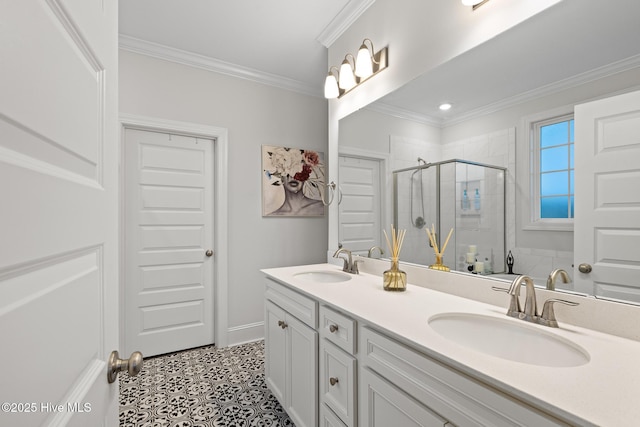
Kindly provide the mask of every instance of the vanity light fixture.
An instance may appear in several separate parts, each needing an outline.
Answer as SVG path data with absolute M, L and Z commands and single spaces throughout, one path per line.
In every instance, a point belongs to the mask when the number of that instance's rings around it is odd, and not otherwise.
M 375 53 L 372 41 L 369 39 L 365 39 L 360 47 L 356 59 L 350 52 L 346 55 L 339 69 L 332 65 L 325 80 L 324 94 L 327 99 L 339 98 L 368 79 L 387 67 L 387 56 L 388 48 L 386 47 Z M 367 41 L 371 45 L 370 49 L 367 45 Z

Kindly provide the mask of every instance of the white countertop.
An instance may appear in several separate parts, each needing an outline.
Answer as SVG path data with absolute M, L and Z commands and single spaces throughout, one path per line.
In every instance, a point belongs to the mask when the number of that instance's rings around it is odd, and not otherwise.
M 463 347 L 442 337 L 428 325 L 428 319 L 436 314 L 456 312 L 472 313 L 524 322 L 506 316 L 507 298 L 503 307 L 488 304 L 409 284 L 405 292 L 387 292 L 382 289 L 382 277 L 365 273 L 351 275 L 351 281 L 335 283 L 319 283 L 294 276 L 301 272 L 326 270 L 340 272 L 342 268 L 329 264 L 310 265 L 267 269 L 262 270 L 267 276 L 287 284 L 292 288 L 350 314 L 360 321 L 382 330 L 446 364 L 542 409 L 559 415 L 581 425 L 589 423 L 600 426 L 615 426 L 638 425 L 640 418 L 640 342 L 563 323 L 559 317 L 560 328 L 550 328 L 530 323 L 526 324 L 567 339 L 584 348 L 589 353 L 590 361 L 582 366 L 558 368 L 525 364 L 492 356 Z M 542 307 L 540 299 L 537 304 Z

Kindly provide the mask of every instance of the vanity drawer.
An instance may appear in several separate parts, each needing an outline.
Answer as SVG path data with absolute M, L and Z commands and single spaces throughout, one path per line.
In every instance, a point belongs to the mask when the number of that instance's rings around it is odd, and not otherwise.
M 320 336 L 330 341 L 350 354 L 355 354 L 356 350 L 356 321 L 326 306 L 320 306 Z
M 326 339 L 321 339 L 319 379 L 321 402 L 327 405 L 340 420 L 348 427 L 356 427 L 356 359 L 334 345 Z
M 367 367 L 424 405 L 456 425 L 465 426 L 540 426 L 568 426 L 569 424 L 505 394 L 468 376 L 453 370 L 423 354 L 368 327 L 361 327 L 359 331 L 359 345 L 361 370 Z
M 320 415 L 320 427 L 346 427 L 344 423 L 340 420 L 326 404 L 321 404 Z
M 271 301 L 298 319 L 312 328 L 317 329 L 318 310 L 317 309 L 318 305 L 316 301 L 305 296 L 273 280 L 267 278 L 266 283 L 265 298 Z

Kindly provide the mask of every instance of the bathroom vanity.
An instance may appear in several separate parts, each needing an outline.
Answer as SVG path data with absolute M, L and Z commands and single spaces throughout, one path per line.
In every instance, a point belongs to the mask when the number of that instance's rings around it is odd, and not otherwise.
M 409 272 L 409 285 L 405 292 L 383 292 L 380 271 L 386 263 L 366 260 L 360 274 L 347 274 L 335 265 L 323 264 L 261 270 L 265 275 L 265 370 L 267 384 L 297 426 L 394 426 L 579 426 L 631 425 L 639 418 L 640 374 L 636 364 L 640 357 L 640 341 L 563 322 L 565 311 L 558 310 L 559 328 L 550 328 L 507 317 L 508 296 L 490 290 L 492 286 L 508 286 L 506 282 L 461 276 L 424 269 Z M 472 280 L 477 293 L 491 293 L 491 299 L 505 304 L 493 304 L 441 291 L 456 281 Z M 568 310 L 593 309 L 593 300 Z M 548 293 L 542 292 L 538 303 L 540 308 Z M 626 312 L 638 315 L 635 307 Z M 639 316 L 630 322 L 637 325 Z

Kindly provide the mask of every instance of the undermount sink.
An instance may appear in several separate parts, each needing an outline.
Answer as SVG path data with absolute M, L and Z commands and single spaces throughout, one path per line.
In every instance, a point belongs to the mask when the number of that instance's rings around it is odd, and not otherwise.
M 293 276 L 307 280 L 316 282 L 329 283 L 336 283 L 351 280 L 351 276 L 345 273 L 332 271 L 311 271 L 305 272 L 298 273 Z
M 519 320 L 507 318 L 503 319 L 483 315 L 464 313 L 446 313 L 431 317 L 428 322 L 430 327 L 444 338 L 467 348 L 500 358 L 527 364 L 554 367 L 574 367 L 589 363 L 590 357 L 586 350 L 566 339 Z

